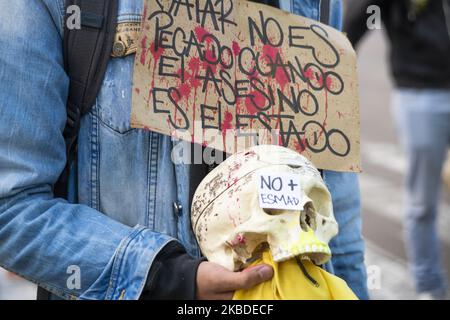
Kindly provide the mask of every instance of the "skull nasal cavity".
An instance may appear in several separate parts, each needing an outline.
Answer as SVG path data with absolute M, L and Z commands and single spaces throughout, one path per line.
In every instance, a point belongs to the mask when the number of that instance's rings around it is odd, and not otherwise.
M 304 210 L 301 212 L 300 219 L 300 225 L 303 231 L 307 232 L 309 229 L 316 230 L 316 213 L 312 203 L 308 203 L 304 206 Z
M 279 209 L 272 209 L 264 208 L 263 210 L 266 214 L 271 215 L 278 215 L 286 212 L 285 210 Z

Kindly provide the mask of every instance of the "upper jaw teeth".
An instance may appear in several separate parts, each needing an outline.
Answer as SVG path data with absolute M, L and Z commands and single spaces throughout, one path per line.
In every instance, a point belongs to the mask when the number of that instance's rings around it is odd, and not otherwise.
M 318 253 L 322 254 L 326 256 L 331 256 L 331 251 L 327 245 L 320 243 L 315 244 L 309 244 L 293 246 L 288 250 L 284 250 L 279 252 L 273 256 L 274 262 L 280 262 L 288 260 L 297 256 L 310 254 L 314 253 Z

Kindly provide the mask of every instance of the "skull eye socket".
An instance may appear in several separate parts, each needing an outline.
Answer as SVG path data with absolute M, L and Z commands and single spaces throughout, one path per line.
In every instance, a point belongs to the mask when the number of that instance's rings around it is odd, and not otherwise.
M 307 194 L 307 196 L 311 199 L 314 206 L 316 212 L 323 216 L 328 217 L 330 214 L 331 208 L 330 210 L 329 204 L 331 201 L 329 194 L 323 189 L 318 187 L 312 187 Z

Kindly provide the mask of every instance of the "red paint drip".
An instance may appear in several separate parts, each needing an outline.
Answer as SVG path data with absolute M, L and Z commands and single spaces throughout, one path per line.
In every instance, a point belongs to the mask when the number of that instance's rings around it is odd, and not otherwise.
M 331 78 L 329 77 L 327 77 L 326 80 L 326 86 L 327 90 L 330 90 L 332 88 L 333 82 Z
M 194 74 L 199 71 L 200 65 L 200 59 L 197 57 L 192 57 L 189 62 L 188 65 L 188 67 L 192 74 Z
M 300 153 L 304 152 L 306 148 L 306 138 L 304 138 L 300 141 L 302 142 L 295 141 L 294 144 L 294 148 Z
M 237 56 L 240 54 L 241 49 L 239 45 L 236 41 L 234 41 L 232 43 L 232 47 L 233 53 L 236 57 Z
M 285 87 L 289 82 L 289 80 L 286 74 L 282 69 L 278 68 L 275 74 L 275 78 L 279 84 L 282 91 L 283 91 Z
M 193 89 L 195 89 L 201 86 L 201 81 L 196 78 L 198 71 L 200 67 L 200 62 L 199 58 L 195 57 L 189 61 L 187 70 L 178 69 L 177 73 L 181 80 L 183 74 L 184 77 L 184 82 L 179 81 L 178 88 L 180 95 L 179 97 L 174 97 L 174 100 L 178 102 L 180 100 L 186 98 L 186 99 L 190 97 L 192 93 Z
M 152 54 L 153 58 L 155 62 L 158 61 L 164 52 L 164 49 L 161 47 L 159 47 L 156 51 L 155 47 L 155 43 L 152 43 L 150 47 L 150 50 Z
M 228 130 L 232 129 L 232 124 L 233 116 L 231 112 L 227 111 L 226 111 L 224 115 L 224 120 L 222 123 L 222 134 L 225 135 L 225 132 Z
M 142 65 L 146 65 L 145 64 L 147 52 L 146 41 L 147 43 L 147 36 L 144 36 L 141 41 L 141 49 L 142 49 L 140 58 L 140 62 Z
M 276 48 L 270 45 L 264 45 L 263 48 L 263 52 L 265 56 L 269 58 L 267 62 L 275 62 L 279 54 L 281 58 L 281 52 L 279 48 Z M 284 90 L 285 86 L 289 83 L 289 80 L 286 74 L 282 68 L 278 67 L 276 71 L 275 72 L 275 78 L 277 82 L 280 86 L 281 90 Z
M 145 4 L 143 10 L 143 17 L 146 18 L 142 20 L 142 21 L 146 21 L 144 20 L 147 19 L 147 14 L 148 8 L 147 4 Z
M 311 67 L 306 70 L 304 72 L 305 77 L 311 81 L 315 80 L 314 77 L 314 73 Z

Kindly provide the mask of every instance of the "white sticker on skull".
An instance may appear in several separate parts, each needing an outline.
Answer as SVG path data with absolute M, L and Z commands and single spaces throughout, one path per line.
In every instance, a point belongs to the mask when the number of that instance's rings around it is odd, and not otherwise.
M 258 173 L 258 177 L 256 180 L 260 207 L 270 209 L 297 210 L 303 210 L 303 206 L 304 202 L 302 198 L 301 177 L 299 174 L 290 174 L 275 172 L 264 171 Z

